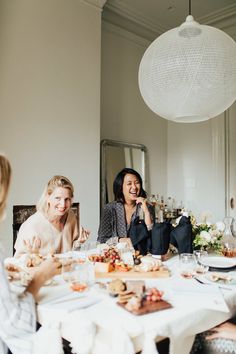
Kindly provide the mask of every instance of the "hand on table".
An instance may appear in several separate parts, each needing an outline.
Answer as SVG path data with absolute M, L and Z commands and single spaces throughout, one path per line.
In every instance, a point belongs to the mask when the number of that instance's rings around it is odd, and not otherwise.
M 227 322 L 220 324 L 221 325 L 215 327 L 211 330 L 213 333 L 207 336 L 206 339 L 207 340 L 215 339 L 216 338 L 220 338 L 236 340 L 236 325 L 232 323 L 228 322 Z
M 31 281 L 28 286 L 27 285 L 26 291 L 30 292 L 35 298 L 40 288 L 44 285 L 46 281 L 50 280 L 51 278 L 59 273 L 61 266 L 61 264 L 56 257 L 51 257 L 41 263 L 36 269 Z
M 42 275 L 44 276 L 44 280 L 45 282 L 61 272 L 61 268 L 62 264 L 61 263 L 56 257 L 53 256 L 45 260 L 38 266 L 34 276 L 37 280 L 37 277 Z

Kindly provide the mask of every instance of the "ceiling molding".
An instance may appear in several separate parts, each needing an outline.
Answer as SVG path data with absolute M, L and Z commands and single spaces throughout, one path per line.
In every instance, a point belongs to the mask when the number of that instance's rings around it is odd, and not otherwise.
M 96 8 L 97 10 L 98 8 L 101 12 L 107 0 L 80 0 L 84 3 Z
M 213 25 L 222 29 L 232 26 L 236 24 L 236 4 L 233 4 L 219 11 L 212 12 L 211 14 L 201 17 L 196 19 L 200 24 Z
M 150 41 L 133 33 L 111 23 L 110 22 L 102 21 L 102 30 L 104 30 L 107 32 L 109 32 L 126 39 L 146 49 L 150 44 Z
M 155 38 L 168 30 L 168 28 L 164 28 L 159 26 L 155 23 L 151 19 L 144 16 L 140 13 L 130 8 L 123 2 L 117 0 L 113 0 L 112 3 L 107 3 L 104 8 L 103 15 L 103 20 L 111 23 L 146 39 L 152 42 Z M 212 25 L 226 31 L 230 33 L 232 31 L 232 27 L 236 25 L 236 4 L 225 7 L 220 10 L 199 18 L 194 19 L 201 24 Z
M 167 30 L 167 29 L 160 26 L 155 22 L 148 17 L 146 17 L 142 14 L 134 10 L 127 6 L 124 2 L 122 3 L 116 0 L 112 0 L 114 1 L 111 3 L 107 3 L 105 7 L 104 12 L 107 10 L 111 13 L 113 13 L 127 20 L 128 21 L 140 26 L 145 29 L 153 33 L 157 36 L 159 33 L 159 35 Z

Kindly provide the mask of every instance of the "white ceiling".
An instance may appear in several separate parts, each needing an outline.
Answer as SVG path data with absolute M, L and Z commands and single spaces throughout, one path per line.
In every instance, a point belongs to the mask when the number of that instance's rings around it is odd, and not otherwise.
M 107 1 L 104 7 L 103 15 L 104 19 L 119 25 L 127 29 L 131 23 L 137 26 L 142 27 L 147 30 L 146 35 L 147 39 L 152 39 L 152 37 L 162 33 L 171 28 L 177 27 L 184 22 L 186 17 L 189 13 L 189 0 L 107 0 Z M 236 0 L 191 0 L 191 13 L 197 21 L 203 24 L 215 25 L 221 28 L 220 24 L 223 20 L 232 26 L 232 22 L 236 23 Z

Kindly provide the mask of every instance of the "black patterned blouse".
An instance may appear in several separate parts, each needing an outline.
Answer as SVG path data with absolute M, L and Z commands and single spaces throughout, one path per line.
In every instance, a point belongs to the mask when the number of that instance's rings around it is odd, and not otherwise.
M 98 232 L 98 236 L 97 240 L 101 243 L 105 243 L 109 238 L 114 237 L 129 237 L 129 231 L 136 217 L 141 214 L 141 206 L 138 204 L 136 207 L 135 211 L 132 216 L 130 225 L 127 225 L 126 221 L 124 205 L 120 202 L 113 201 L 113 202 L 106 204 L 103 211 Z M 152 205 L 148 204 L 148 207 L 151 217 L 154 223 L 155 217 L 155 213 L 154 209 Z

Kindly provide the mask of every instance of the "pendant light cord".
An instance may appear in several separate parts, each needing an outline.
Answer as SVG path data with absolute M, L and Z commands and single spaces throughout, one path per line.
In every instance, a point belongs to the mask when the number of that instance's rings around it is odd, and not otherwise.
M 188 3 L 188 14 L 191 15 L 192 14 L 191 1 L 192 0 L 189 0 Z
M 191 15 L 191 0 L 189 0 L 189 15 Z

